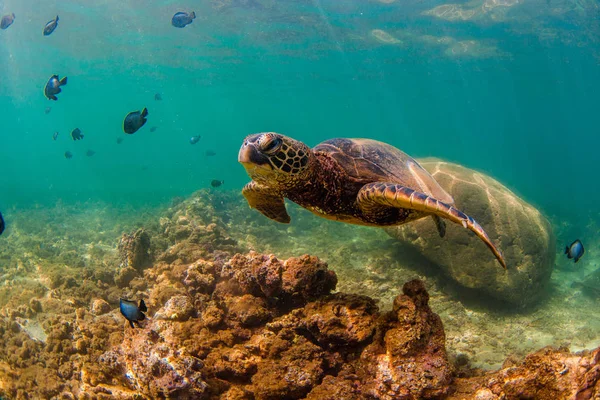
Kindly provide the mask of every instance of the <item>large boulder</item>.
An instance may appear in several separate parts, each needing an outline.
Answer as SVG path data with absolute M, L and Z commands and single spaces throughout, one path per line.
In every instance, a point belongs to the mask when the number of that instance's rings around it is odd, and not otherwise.
M 474 218 L 485 230 L 491 239 L 503 253 L 508 266 L 507 271 L 502 268 L 485 244 L 471 232 L 458 225 L 448 221 L 445 237 L 441 239 L 432 218 L 426 218 L 401 226 L 385 229 L 391 236 L 400 239 L 407 247 L 401 252 L 404 264 L 420 266 L 426 260 L 462 286 L 514 305 L 521 307 L 532 304 L 540 298 L 551 275 L 555 257 L 555 238 L 550 224 L 538 210 L 520 198 L 496 180 L 480 172 L 455 164 L 435 159 L 424 159 L 419 161 L 423 167 L 429 171 L 446 191 L 454 197 L 457 208 Z

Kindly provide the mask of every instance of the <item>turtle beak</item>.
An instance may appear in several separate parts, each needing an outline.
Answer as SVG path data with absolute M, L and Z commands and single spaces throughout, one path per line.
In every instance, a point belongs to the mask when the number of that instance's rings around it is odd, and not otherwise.
M 238 161 L 247 169 L 253 169 L 257 167 L 260 167 L 268 169 L 272 169 L 267 157 L 262 154 L 256 147 L 254 144 L 247 141 L 244 141 L 239 151 L 238 156 Z

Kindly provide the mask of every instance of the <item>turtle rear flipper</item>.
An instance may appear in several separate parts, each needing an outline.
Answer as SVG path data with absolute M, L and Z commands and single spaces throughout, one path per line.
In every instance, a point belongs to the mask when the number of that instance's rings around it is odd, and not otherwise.
M 267 217 L 278 222 L 285 223 L 289 223 L 291 219 L 285 207 L 284 197 L 274 192 L 272 188 L 264 187 L 252 181 L 243 188 L 242 193 L 248 202 L 249 206 L 256 209 Z
M 438 216 L 437 215 L 433 215 L 432 217 L 435 223 L 440 237 L 442 238 L 445 236 L 446 230 L 446 225 L 444 221 Z
M 500 252 L 491 241 L 486 233 L 480 225 L 472 218 L 448 204 L 404 186 L 395 183 L 377 182 L 367 184 L 362 187 L 358 193 L 357 202 L 360 208 L 367 214 L 379 211 L 376 206 L 391 207 L 407 209 L 419 211 L 447 219 L 459 224 L 475 233 L 490 249 L 502 266 L 506 269 L 506 264 L 504 258 Z

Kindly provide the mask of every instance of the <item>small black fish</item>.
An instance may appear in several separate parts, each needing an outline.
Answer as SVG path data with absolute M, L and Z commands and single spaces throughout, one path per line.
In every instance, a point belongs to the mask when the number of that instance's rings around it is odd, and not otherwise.
M 74 156 L 73 155 L 70 151 L 66 151 L 64 154 L 65 158 L 70 159 Z
M 150 128 L 150 132 L 154 132 L 158 129 L 156 128 L 158 127 L 154 126 Z
M 123 142 L 123 138 L 117 138 L 116 140 L 117 144 L 121 144 Z
M 13 12 L 12 14 L 4 15 L 1 20 L 0 23 L 0 29 L 6 29 L 11 25 L 13 24 L 15 18 L 15 14 Z
M 63 77 L 60 81 L 58 75 L 53 75 L 48 81 L 44 89 L 44 93 L 47 98 L 53 100 L 58 100 L 56 95 L 62 92 L 61 86 L 67 85 L 67 77 Z
M 138 130 L 147 122 L 146 118 L 148 115 L 148 111 L 146 107 L 141 111 L 136 111 L 128 113 L 124 120 L 123 127 L 125 133 L 129 134 L 133 134 Z
M 215 156 L 217 153 L 215 151 L 208 149 L 210 150 L 206 150 L 205 153 L 206 156 Z
M 192 136 L 189 140 L 190 144 L 194 145 L 194 144 L 198 143 L 201 138 L 201 136 L 199 135 L 195 136 Z
M 162 95 L 160 93 L 156 93 L 154 96 L 154 99 L 157 101 L 161 101 L 162 99 Z
M 128 321 L 131 327 L 135 329 L 134 322 L 140 325 L 139 322 L 146 318 L 144 312 L 147 312 L 147 308 L 144 302 L 144 300 L 140 300 L 139 307 L 135 301 L 120 298 L 120 311 L 122 314 Z
M 45 110 L 45 114 L 49 114 L 51 111 L 51 107 L 46 107 Z
M 79 128 L 75 128 L 71 133 L 71 136 L 74 141 L 80 140 L 84 138 L 84 136 Z
M 179 28 L 183 28 L 188 25 L 192 23 L 196 16 L 195 11 L 194 13 L 193 11 L 189 13 L 185 12 L 176 12 L 172 18 L 172 25 L 175 27 Z
M 569 259 L 573 258 L 575 263 L 577 263 L 582 256 L 583 256 L 585 251 L 583 245 L 579 239 L 576 239 L 571 245 L 566 247 L 565 249 L 565 253 Z
M 223 183 L 224 185 L 224 180 L 217 180 L 213 179 L 211 182 L 211 186 L 217 188 L 215 187 L 220 187 Z
M 52 136 L 54 141 L 56 141 L 59 134 L 59 132 L 54 132 L 53 136 Z
M 86 156 L 91 157 L 95 155 L 97 153 L 93 150 L 89 149 L 86 153 Z
M 0 214 L 0 235 L 2 234 L 5 228 L 5 222 L 3 218 L 1 211 Z
M 52 34 L 57 27 L 59 19 L 58 15 L 57 14 L 56 18 L 48 22 L 45 26 L 43 30 L 43 35 L 46 36 Z

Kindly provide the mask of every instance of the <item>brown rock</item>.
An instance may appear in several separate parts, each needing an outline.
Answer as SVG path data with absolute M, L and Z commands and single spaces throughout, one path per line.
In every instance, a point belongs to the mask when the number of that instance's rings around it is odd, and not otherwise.
M 140 272 L 151 265 L 151 260 L 149 252 L 150 248 L 150 236 L 143 229 L 139 229 L 132 234 L 123 234 L 118 245 L 118 249 L 123 267 L 130 267 Z
M 221 379 L 249 382 L 251 377 L 257 372 L 257 365 L 261 358 L 251 354 L 245 347 L 239 345 L 232 348 L 226 348 L 221 351 L 214 351 L 210 353 L 206 360 L 206 365 L 209 365 L 215 376 Z
M 420 160 L 421 165 L 429 171 L 445 190 L 453 196 L 457 207 L 477 221 L 503 253 L 509 269 L 503 270 L 484 243 L 469 231 L 454 223 L 447 222 L 445 238 L 440 238 L 435 225 L 430 217 L 397 227 L 385 229 L 390 235 L 401 240 L 407 248 L 399 252 L 402 262 L 419 267 L 426 263 L 432 264 L 446 275 L 465 287 L 517 306 L 526 306 L 538 300 L 544 292 L 552 271 L 555 255 L 555 240 L 551 225 L 541 213 L 494 179 L 482 173 L 455 164 L 432 159 Z
M 198 261 L 190 265 L 185 272 L 183 282 L 185 285 L 196 293 L 203 293 L 207 294 L 211 293 L 214 289 L 216 279 L 215 276 L 215 268 L 213 263 L 199 259 Z
M 343 347 L 347 350 L 352 347 L 365 342 L 371 338 L 374 333 L 376 320 L 378 316 L 378 308 L 373 300 L 365 296 L 343 294 L 338 293 L 308 304 L 304 308 L 306 327 L 322 346 L 330 348 Z
M 249 327 L 262 324 L 271 318 L 271 315 L 269 311 L 266 307 L 266 303 L 264 299 L 247 294 L 240 297 L 232 297 L 227 299 L 228 319 L 233 322 L 238 322 L 243 326 Z
M 154 318 L 159 319 L 182 321 L 185 321 L 192 317 L 195 312 L 193 305 L 189 297 L 184 295 L 177 295 L 170 298 L 160 310 L 155 314 Z
M 281 290 L 281 272 L 283 268 L 283 264 L 273 255 L 265 255 L 251 252 L 247 255 L 237 254 L 227 263 L 226 263 L 221 271 L 221 278 L 226 279 L 232 278 L 237 287 L 230 285 L 227 290 L 232 294 L 236 294 L 247 293 L 262 297 L 271 297 L 279 294 Z
M 562 399 L 587 400 L 600 398 L 600 349 L 574 354 L 565 349 L 545 348 L 527 356 L 522 362 L 515 365 L 509 365 L 500 370 L 469 378 L 459 378 L 455 380 L 456 393 L 448 398 L 455 400 L 467 398 L 472 398 L 484 400 L 513 399 L 555 400 Z
M 282 275 L 283 267 L 282 263 L 273 256 L 269 256 L 268 260 L 263 258 L 263 262 L 252 264 L 252 274 L 254 277 L 256 283 L 266 298 L 276 297 L 280 295 L 282 284 Z
M 337 277 L 333 271 L 329 271 L 325 262 L 320 261 L 317 257 L 306 255 L 298 258 L 291 258 L 285 261 L 282 276 L 282 290 L 285 294 L 293 299 L 302 303 L 307 301 L 324 295 L 335 289 L 337 282 Z
M 307 395 L 306 400 L 363 400 L 365 396 L 361 396 L 360 383 L 357 379 L 353 380 L 349 379 L 344 379 L 338 376 L 336 377 L 329 375 L 324 377 L 323 381 L 317 386 Z
M 252 378 L 252 389 L 257 400 L 297 399 L 302 398 L 315 386 L 320 382 L 324 372 L 324 355 L 321 349 L 300 336 L 294 336 L 294 346 L 288 349 L 275 359 L 266 359 L 259 364 L 257 373 Z
M 92 299 L 91 309 L 91 313 L 95 315 L 101 315 L 107 313 L 111 311 L 111 306 L 105 300 L 101 299 L 94 299 L 93 301 Z
M 394 308 L 385 317 L 379 338 L 366 348 L 362 355 L 363 365 L 362 374 L 367 375 L 362 380 L 365 384 L 363 393 L 378 399 L 422 399 L 437 398 L 448 394 L 451 380 L 451 370 L 445 350 L 445 336 L 441 319 L 431 311 L 427 303 L 427 295 L 422 282 L 415 280 L 405 284 L 403 290 L 404 294 L 397 297 L 394 302 Z
M 151 329 L 136 329 L 132 334 L 126 335 L 119 349 L 119 362 L 128 372 L 130 381 L 134 386 L 136 390 L 152 398 L 163 398 L 202 399 L 207 398 L 208 384 L 203 380 L 201 371 L 203 364 L 200 360 L 186 353 L 174 339 L 167 330 L 162 330 L 161 321 L 155 321 Z
M 311 299 L 327 294 L 334 289 L 337 283 L 337 278 L 334 272 L 327 269 L 327 264 L 314 257 L 306 255 L 296 258 L 290 258 L 283 263 L 273 256 L 262 255 L 251 251 L 248 255 L 237 254 L 224 265 L 221 271 L 221 282 L 217 284 L 215 292 L 219 296 L 238 295 L 246 293 L 259 297 L 268 298 L 270 302 L 284 301 L 301 306 Z
M 254 400 L 254 397 L 251 392 L 241 387 L 233 386 L 228 391 L 224 393 L 220 396 L 219 400 Z
M 215 328 L 219 326 L 222 322 L 224 318 L 224 312 L 214 304 L 211 304 L 202 312 L 201 317 L 202 322 L 203 320 L 204 325 L 210 328 Z
M 141 275 L 134 268 L 130 267 L 125 267 L 117 270 L 114 279 L 115 283 L 119 288 L 123 288 L 128 286 L 133 279 Z

